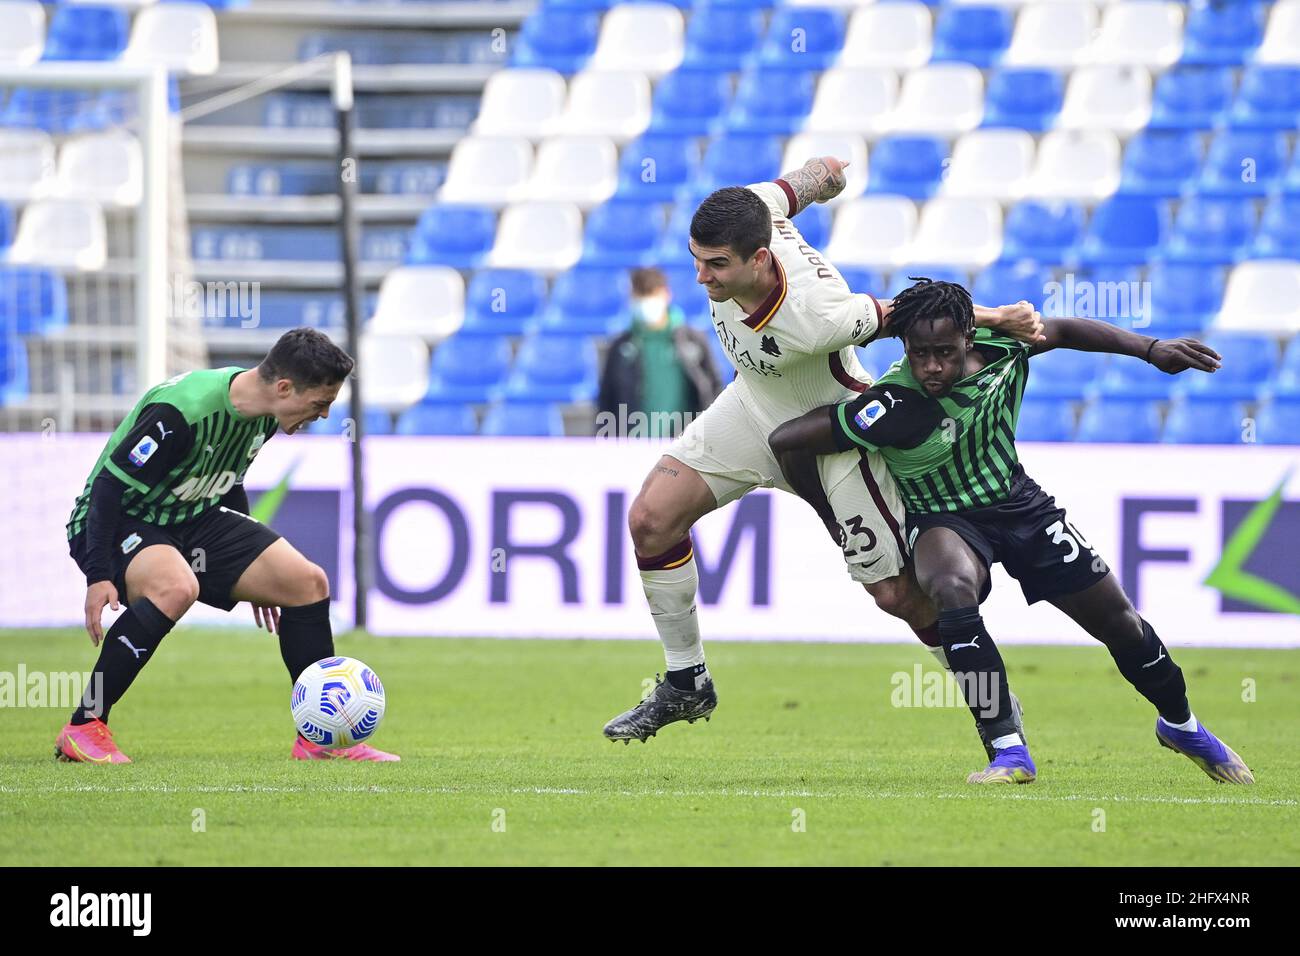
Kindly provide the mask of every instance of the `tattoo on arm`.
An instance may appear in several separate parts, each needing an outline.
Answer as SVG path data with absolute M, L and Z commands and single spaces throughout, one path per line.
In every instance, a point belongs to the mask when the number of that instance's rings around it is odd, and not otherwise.
M 795 195 L 797 205 L 796 214 L 816 202 L 823 202 L 835 197 L 845 188 L 846 180 L 843 172 L 833 172 L 824 159 L 818 158 L 810 161 L 798 169 L 783 174 L 780 178 L 789 184 Z
M 676 469 L 661 465 L 656 465 L 654 469 L 655 472 L 664 474 L 670 477 L 677 477 L 679 474 L 678 470 Z

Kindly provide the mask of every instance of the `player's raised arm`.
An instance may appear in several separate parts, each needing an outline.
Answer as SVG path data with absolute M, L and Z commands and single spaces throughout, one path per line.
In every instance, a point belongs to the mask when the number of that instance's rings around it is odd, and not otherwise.
M 1059 348 L 1125 355 L 1143 359 L 1168 374 L 1174 374 L 1191 369 L 1212 373 L 1220 367 L 1221 356 L 1211 348 L 1192 338 L 1160 339 L 1141 335 L 1102 321 L 1076 318 L 1044 319 L 1044 341 L 1033 348 L 1031 355 Z
M 809 159 L 802 167 L 782 174 L 777 182 L 786 191 L 791 207 L 789 215 L 793 216 L 812 204 L 825 202 L 839 195 L 846 186 L 846 178 L 843 171 L 849 163 L 830 156 Z
M 1003 335 L 1038 346 L 1043 343 L 1043 322 L 1040 315 L 1029 302 L 1022 300 L 1018 303 L 993 307 L 973 305 L 976 327 L 989 328 Z

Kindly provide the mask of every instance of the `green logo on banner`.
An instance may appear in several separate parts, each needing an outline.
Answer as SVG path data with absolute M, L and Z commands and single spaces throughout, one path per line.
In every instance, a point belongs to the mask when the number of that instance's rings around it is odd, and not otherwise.
M 1289 470 L 1268 498 L 1255 505 L 1236 529 L 1225 546 L 1221 559 L 1205 580 L 1204 584 L 1217 590 L 1227 597 L 1253 605 L 1263 610 L 1285 613 L 1300 614 L 1300 596 L 1243 569 L 1266 533 L 1282 503 L 1283 490 L 1293 473 Z

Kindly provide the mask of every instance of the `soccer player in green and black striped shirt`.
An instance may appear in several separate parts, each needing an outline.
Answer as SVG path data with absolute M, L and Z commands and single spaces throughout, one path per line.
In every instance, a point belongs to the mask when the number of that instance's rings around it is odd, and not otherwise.
M 960 285 L 923 279 L 894 299 L 887 332 L 903 339 L 907 354 L 855 400 L 819 408 L 774 430 L 769 442 L 790 485 L 815 508 L 838 541 L 847 517 L 834 514 L 817 478 L 816 456 L 854 449 L 883 456 L 905 502 L 912 563 L 920 587 L 937 604 L 943 650 L 971 709 L 996 751 L 987 769 L 970 775 L 970 783 L 1029 783 L 1037 774 L 1023 737 L 1016 732 L 1004 665 L 978 610 L 990 591 L 989 567 L 997 561 L 1020 583 L 1028 604 L 1047 599 L 1108 648 L 1122 675 L 1157 708 L 1156 734 L 1161 744 L 1186 755 L 1218 782 L 1253 783 L 1253 777 L 1242 759 L 1198 722 L 1189 708 L 1183 674 L 1149 623 L 1139 615 L 1107 565 L 1056 504 L 1020 466 L 1015 446 L 1015 428 L 1032 356 L 1060 347 L 1143 358 L 1167 373 L 1217 370 L 1219 355 L 1193 339 L 1154 340 L 1103 322 L 1078 319 L 1045 319 L 1042 341 L 1031 345 L 975 328 L 970 296 Z
M 314 661 L 333 656 L 328 576 L 277 534 L 251 517 L 243 477 L 263 444 L 279 430 L 289 435 L 325 416 L 353 366 L 353 360 L 316 329 L 300 328 L 285 333 L 255 369 L 233 367 L 184 373 L 148 390 L 109 438 L 75 504 L 67 528 L 70 552 L 86 577 L 85 626 L 100 653 L 87 694 L 58 738 L 55 755 L 74 762 L 127 763 L 107 727 L 109 713 L 173 626 L 195 601 L 229 610 L 243 600 L 253 605 L 255 622 L 278 634 L 282 657 L 292 681 Z M 300 760 L 338 756 L 368 760 L 398 759 L 364 744 L 347 750 L 325 751 L 298 737 L 291 754 Z M 100 619 L 105 606 L 128 607 L 104 635 Z

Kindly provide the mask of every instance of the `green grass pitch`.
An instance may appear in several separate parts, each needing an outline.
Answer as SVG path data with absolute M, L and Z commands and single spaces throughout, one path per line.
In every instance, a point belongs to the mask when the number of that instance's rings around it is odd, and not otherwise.
M 61 708 L 0 708 L 0 865 L 441 864 L 1295 865 L 1300 862 L 1300 651 L 1177 649 L 1197 714 L 1242 754 L 1258 776 L 1254 787 L 1218 786 L 1184 758 L 1156 745 L 1151 708 L 1125 684 L 1102 647 L 1005 647 L 1012 685 L 1022 699 L 1039 780 L 1028 786 L 975 788 L 963 781 L 985 761 L 965 708 L 894 707 L 892 675 L 934 663 L 918 645 L 710 644 L 709 655 L 721 702 L 712 723 L 673 724 L 647 744 L 612 745 L 599 734 L 605 720 L 634 703 L 643 679 L 663 667 L 658 642 L 431 640 L 340 636 L 336 649 L 369 662 L 386 682 L 389 712 L 374 742 L 404 756 L 398 765 L 290 761 L 289 689 L 274 637 L 245 630 L 202 630 L 180 627 L 112 715 L 116 738 L 136 763 L 115 768 L 54 762 L 53 739 L 67 716 Z M 84 632 L 58 631 L 0 632 L 0 672 L 86 670 L 94 660 Z

